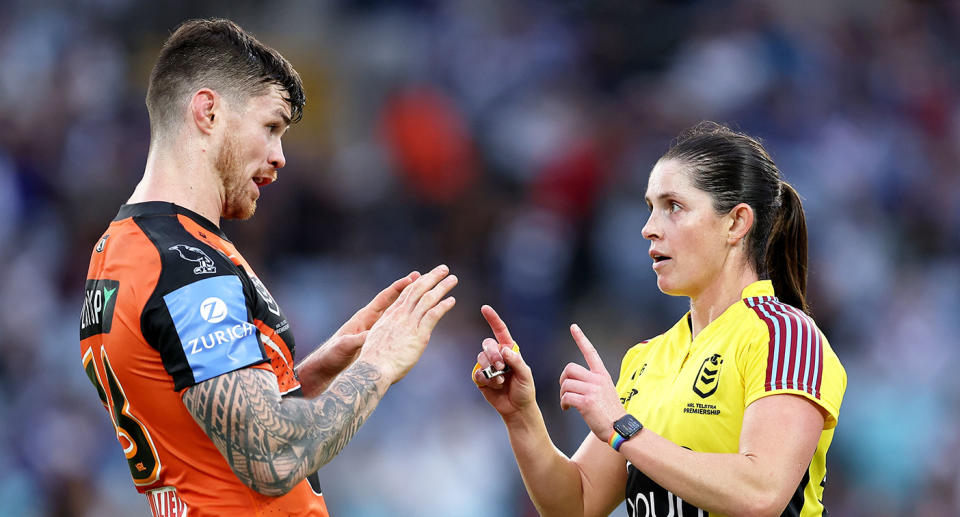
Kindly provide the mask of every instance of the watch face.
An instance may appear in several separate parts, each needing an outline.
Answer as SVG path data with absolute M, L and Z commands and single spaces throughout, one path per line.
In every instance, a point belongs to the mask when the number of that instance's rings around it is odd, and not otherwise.
M 642 424 L 635 418 L 631 415 L 628 414 L 618 420 L 614 424 L 614 428 L 617 432 L 619 434 L 625 438 L 631 437 L 642 429 Z

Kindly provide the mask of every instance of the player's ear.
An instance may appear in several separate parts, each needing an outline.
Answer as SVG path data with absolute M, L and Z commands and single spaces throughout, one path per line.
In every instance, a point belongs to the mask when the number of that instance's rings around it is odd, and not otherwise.
M 190 119 L 199 130 L 208 135 L 212 133 L 217 122 L 217 118 L 222 102 L 219 95 L 214 91 L 208 88 L 203 88 L 194 93 L 190 100 L 189 109 Z

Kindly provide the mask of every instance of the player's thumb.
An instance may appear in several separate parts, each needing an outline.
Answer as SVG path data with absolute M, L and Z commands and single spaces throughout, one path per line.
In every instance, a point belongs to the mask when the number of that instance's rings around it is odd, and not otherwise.
M 368 332 L 369 331 L 364 331 L 357 334 L 349 334 L 341 336 L 337 344 L 337 348 L 345 354 L 351 354 L 356 352 L 364 345 Z

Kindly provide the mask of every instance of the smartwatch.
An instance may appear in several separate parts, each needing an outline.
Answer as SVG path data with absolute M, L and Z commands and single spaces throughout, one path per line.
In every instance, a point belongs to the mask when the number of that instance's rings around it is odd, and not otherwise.
M 638 433 L 644 427 L 636 418 L 629 414 L 627 414 L 622 417 L 613 423 L 614 432 L 611 436 L 608 443 L 615 450 L 618 452 L 623 443 Z

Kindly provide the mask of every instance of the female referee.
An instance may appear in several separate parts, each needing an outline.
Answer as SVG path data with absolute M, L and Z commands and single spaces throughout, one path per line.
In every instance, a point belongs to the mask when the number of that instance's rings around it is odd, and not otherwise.
M 538 511 L 545 516 L 597 516 L 610 514 L 625 496 L 629 516 L 778 515 L 807 517 L 827 514 L 821 502 L 826 473 L 825 456 L 832 439 L 846 383 L 845 370 L 810 316 L 806 301 L 807 239 L 805 219 L 798 193 L 782 179 L 774 162 L 757 140 L 714 123 L 703 123 L 685 132 L 651 170 L 645 199 L 652 212 L 641 234 L 648 239 L 658 286 L 664 294 L 689 297 L 691 309 L 669 330 L 626 351 L 616 386 L 590 341 L 576 324 L 570 331 L 587 365 L 568 364 L 560 378 L 561 408 L 576 408 L 592 431 L 570 459 L 553 445 L 536 401 L 531 370 L 516 350 L 506 325 L 490 306 L 481 309 L 496 338 L 485 338 L 473 376 L 485 398 L 503 418 L 526 488 Z M 482 368 L 502 370 L 509 365 L 509 374 L 486 377 Z

